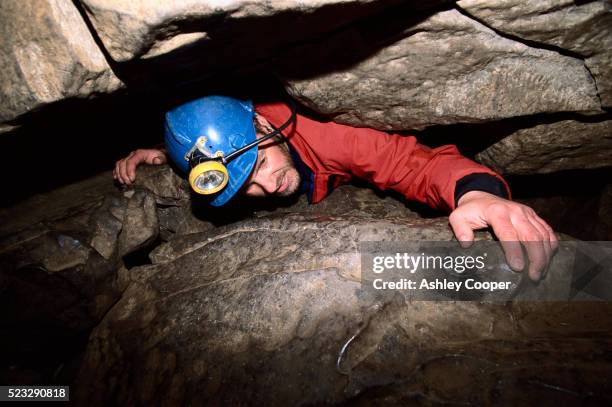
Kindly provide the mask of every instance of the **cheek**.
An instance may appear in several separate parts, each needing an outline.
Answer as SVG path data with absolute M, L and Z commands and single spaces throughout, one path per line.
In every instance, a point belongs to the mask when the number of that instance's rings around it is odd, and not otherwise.
M 290 169 L 287 173 L 290 178 L 291 182 L 291 186 L 292 192 L 296 192 L 299 187 L 300 181 L 300 176 L 298 172 L 295 168 Z

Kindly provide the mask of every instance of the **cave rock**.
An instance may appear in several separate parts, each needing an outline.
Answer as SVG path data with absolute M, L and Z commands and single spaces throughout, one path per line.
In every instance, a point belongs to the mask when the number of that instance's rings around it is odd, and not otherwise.
M 175 236 L 164 256 L 152 256 L 153 264 L 123 270 L 124 295 L 93 331 L 74 387 L 76 400 L 99 404 L 161 404 L 284 405 L 334 403 L 408 397 L 486 403 L 494 393 L 508 404 L 513 396 L 529 398 L 515 372 L 527 369 L 534 382 L 564 382 L 575 375 L 576 365 L 585 379 L 572 384 L 576 392 L 599 391 L 606 385 L 595 364 L 579 361 L 592 342 L 563 341 L 562 337 L 596 338 L 598 349 L 610 349 L 611 341 L 593 332 L 607 332 L 609 320 L 593 318 L 584 325 L 584 315 L 597 315 L 582 308 L 539 303 L 419 302 L 402 293 L 379 297 L 361 287 L 359 242 L 380 241 L 451 240 L 452 234 L 445 218 L 426 219 L 392 214 L 375 219 L 364 211 L 322 213 L 295 210 L 256 216 L 202 233 Z M 556 360 L 562 355 L 568 369 L 536 360 Z M 524 352 L 526 340 L 532 340 L 533 352 Z M 556 264 L 555 270 L 568 270 L 569 264 Z M 525 276 L 515 273 L 517 286 Z M 553 270 L 546 280 L 555 281 Z M 444 378 L 455 377 L 459 382 L 450 382 Z
M 73 98 L 86 98 L 96 94 L 113 92 L 122 87 L 122 83 L 114 74 L 73 2 L 69 0 L 7 0 L 0 3 L 0 35 L 2 39 L 0 46 L 0 122 L 10 122 L 31 111 L 61 100 Z M 3 126 L 5 130 L 12 130 L 9 124 Z
M 556 171 L 612 167 L 612 121 L 608 120 L 599 122 L 586 122 L 574 120 L 564 120 L 552 123 L 540 124 L 518 130 L 500 140 L 476 155 L 477 160 L 503 174 L 518 175 L 551 173 Z
M 495 31 L 455 10 L 439 12 L 413 24 L 406 24 L 398 40 L 383 47 L 377 41 L 376 30 L 365 24 L 290 54 L 285 60 L 302 59 L 324 61 L 335 52 L 339 54 L 368 55 L 362 61 L 308 78 L 298 65 L 287 64 L 287 68 L 282 71 L 292 95 L 313 109 L 333 117 L 335 121 L 347 124 L 389 130 L 422 129 L 433 125 L 466 122 L 474 123 L 498 120 L 511 117 L 557 112 L 600 113 L 601 107 L 595 82 L 581 59 L 536 47 L 498 35 Z
M 531 0 L 527 1 L 519 0 L 506 1 L 494 0 L 462 0 L 457 3 L 459 7 L 482 22 L 504 34 L 554 47 L 561 52 L 569 51 L 579 55 L 595 78 L 602 105 L 606 107 L 612 107 L 612 3 L 605 1 L 578 2 L 570 0 L 546 1 Z

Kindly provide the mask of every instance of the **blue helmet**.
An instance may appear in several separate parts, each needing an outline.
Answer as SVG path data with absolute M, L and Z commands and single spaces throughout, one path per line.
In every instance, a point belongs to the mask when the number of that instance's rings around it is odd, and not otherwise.
M 167 112 L 165 116 L 165 142 L 168 154 L 181 171 L 189 175 L 190 184 L 195 191 L 202 194 L 217 194 L 210 203 L 214 206 L 221 206 L 231 199 L 241 188 L 249 176 L 256 162 L 258 149 L 256 144 L 242 151 L 229 161 L 224 160 L 231 153 L 255 142 L 257 138 L 254 126 L 255 111 L 252 102 L 224 96 L 207 96 L 183 104 Z

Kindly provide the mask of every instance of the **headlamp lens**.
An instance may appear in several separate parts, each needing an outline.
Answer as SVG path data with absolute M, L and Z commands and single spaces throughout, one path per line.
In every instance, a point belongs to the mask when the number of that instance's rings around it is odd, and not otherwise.
M 189 175 L 189 182 L 193 190 L 198 193 L 207 195 L 215 193 L 223 189 L 227 185 L 229 176 L 226 167 L 221 163 L 217 161 L 205 161 L 192 168 Z
M 199 190 L 204 191 L 211 191 L 218 188 L 223 182 L 225 178 L 225 174 L 220 171 L 216 170 L 210 170 L 206 172 L 199 175 L 194 181 L 195 185 Z

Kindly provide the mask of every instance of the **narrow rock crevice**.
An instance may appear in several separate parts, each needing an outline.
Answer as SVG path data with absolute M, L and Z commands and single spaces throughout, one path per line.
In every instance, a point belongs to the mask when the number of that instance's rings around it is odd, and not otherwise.
M 88 15 L 86 9 L 88 6 L 79 0 L 71 0 L 73 4 L 79 13 L 98 49 L 102 54 L 111 70 L 115 75 L 118 78 L 125 84 L 127 84 L 125 75 L 121 67 L 111 56 L 97 32 Z

